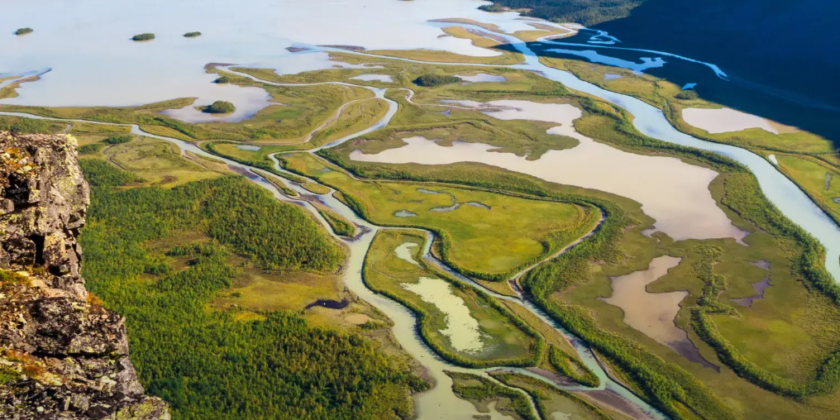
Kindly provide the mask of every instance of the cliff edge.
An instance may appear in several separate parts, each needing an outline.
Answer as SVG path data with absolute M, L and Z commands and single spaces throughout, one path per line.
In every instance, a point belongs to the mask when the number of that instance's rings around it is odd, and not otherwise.
M 77 241 L 91 194 L 77 161 L 76 141 L 69 135 L 16 135 L 0 131 L 0 419 L 75 419 L 166 420 L 170 418 L 167 404 L 158 398 L 145 396 L 129 357 L 129 350 L 124 318 L 102 307 L 96 298 L 88 293 L 80 273 L 81 249 Z

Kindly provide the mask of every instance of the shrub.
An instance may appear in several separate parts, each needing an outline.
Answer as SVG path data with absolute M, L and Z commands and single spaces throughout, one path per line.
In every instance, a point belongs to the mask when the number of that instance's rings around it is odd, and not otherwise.
M 34 30 L 30 28 L 26 27 L 25 28 L 21 28 L 16 31 L 15 34 L 15 35 L 19 35 L 17 36 L 28 34 L 33 32 Z
M 454 76 L 440 75 L 426 74 L 421 76 L 414 80 L 414 83 L 419 86 L 426 87 L 432 87 L 461 82 L 463 80 Z
M 49 133 L 49 125 L 46 121 L 26 118 L 16 119 L 0 120 L 0 131 L 9 131 L 16 134 L 44 134 Z
M 104 145 L 100 143 L 92 143 L 94 144 L 90 144 L 84 145 L 79 147 L 78 151 L 82 154 L 91 154 L 98 153 Z
M 155 39 L 155 35 L 152 33 L 142 33 L 144 34 L 139 34 L 132 37 L 133 42 L 134 41 L 142 41 L 151 40 Z
M 214 83 L 223 84 L 228 83 L 230 82 L 230 78 L 227 76 L 221 76 L 214 81 Z
M 232 103 L 225 101 L 215 101 L 213 104 L 205 108 L 203 112 L 218 114 L 231 113 L 235 111 L 235 107 Z
M 193 38 L 201 36 L 201 32 L 196 31 L 194 32 L 189 32 L 184 34 L 183 36 L 189 38 Z
M 113 145 L 124 144 L 130 142 L 132 138 L 131 137 L 130 135 L 114 135 L 116 136 L 111 136 L 103 140 L 103 143 L 110 144 L 108 145 Z
M 675 96 L 677 99 L 686 100 L 695 100 L 699 98 L 699 94 L 694 90 L 684 90 L 679 93 Z

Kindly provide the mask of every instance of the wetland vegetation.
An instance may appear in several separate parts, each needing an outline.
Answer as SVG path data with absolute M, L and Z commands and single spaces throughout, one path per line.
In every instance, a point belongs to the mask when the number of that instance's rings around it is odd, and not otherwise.
M 19 36 L 28 34 L 33 32 L 35 31 L 31 28 L 27 27 L 23 28 L 20 28 L 15 31 L 14 34 Z
M 726 157 L 654 140 L 637 133 L 625 111 L 528 72 L 489 66 L 481 70 L 505 81 L 417 86 L 413 82 L 426 73 L 446 77 L 476 72 L 467 66 L 438 66 L 337 53 L 330 56 L 350 64 L 378 65 L 394 82 L 385 95 L 400 106 L 387 127 L 314 154 L 303 152 L 373 125 L 388 107 L 363 88 L 332 85 L 274 86 L 213 69 L 232 84 L 265 88 L 276 102 L 243 122 L 187 124 L 158 114 L 162 110 L 191 105 L 189 98 L 131 108 L 58 108 L 2 106 L 3 110 L 57 117 L 138 124 L 149 132 L 201 143 L 205 150 L 282 177 L 271 182 L 290 196 L 289 180 L 316 194 L 332 193 L 365 220 L 382 226 L 365 259 L 364 280 L 369 287 L 414 311 L 422 337 L 442 358 L 463 366 L 533 366 L 590 387 L 602 384 L 558 331 L 518 304 L 475 289 L 421 257 L 429 238 L 416 228 L 435 232 L 432 253 L 453 269 L 502 294 L 515 294 L 506 280 L 534 265 L 514 283 L 549 317 L 591 347 L 610 376 L 673 419 L 710 420 L 783 418 L 834 419 L 838 411 L 840 291 L 823 267 L 824 251 L 817 241 L 787 219 L 764 197 L 753 174 Z M 413 364 L 389 341 L 389 321 L 337 284 L 336 272 L 345 260 L 345 250 L 297 207 L 281 204 L 231 174 L 226 164 L 189 154 L 185 160 L 173 144 L 138 136 L 113 144 L 104 139 L 128 135 L 128 128 L 74 124 L 70 130 L 85 151 L 85 171 L 95 190 L 90 225 L 85 232 L 86 276 L 92 291 L 127 317 L 134 359 L 146 388 L 174 404 L 177 418 L 233 418 L 238 415 L 351 418 L 410 415 L 409 391 L 426 389 Z M 572 105 L 583 113 L 573 124 L 577 132 L 627 153 L 675 158 L 716 174 L 707 188 L 716 206 L 745 236 L 741 245 L 733 238 L 675 240 L 662 232 L 651 232 L 655 222 L 638 202 L 606 192 L 560 184 L 486 164 L 466 162 L 438 165 L 362 162 L 348 159 L 356 149 L 372 154 L 402 146 L 406 137 L 421 136 L 447 147 L 457 142 L 482 143 L 536 162 L 547 153 L 581 146 L 575 138 L 545 133 L 556 125 L 545 121 L 505 120 L 445 100 L 488 102 L 504 99 Z M 640 98 L 660 108 L 678 128 L 693 135 L 778 156 L 779 167 L 828 209 L 838 193 L 832 156 L 825 140 L 798 130 L 781 129 L 777 135 L 759 129 L 713 134 L 685 124 L 682 109 L 716 107 L 700 98 L 681 98 L 679 86 L 627 71 L 555 59 L 543 60 L 593 83 Z M 490 378 L 451 373 L 457 395 L 526 420 L 532 418 L 531 400 L 542 418 L 572 414 L 584 419 L 630 416 L 584 392 L 567 393 L 525 376 L 497 372 Z M 687 358 L 660 337 L 626 319 L 625 311 L 604 301 L 615 294 L 614 279 L 640 272 L 665 255 L 681 261 L 643 286 L 644 294 L 682 297 L 665 320 L 701 358 L 721 368 L 719 373 Z M 293 83 L 344 81 L 370 70 L 334 68 L 285 76 L 269 70 L 236 69 L 267 81 Z M 67 125 L 1 116 L 0 125 L 20 131 L 61 132 Z M 351 220 L 313 203 L 337 235 L 355 236 Z M 181 351 L 207 339 L 206 371 Z M 769 277 L 769 285 L 750 306 L 731 305 L 732 300 L 756 295 L 753 285 Z M 335 310 L 308 306 L 317 301 L 345 301 L 351 309 Z M 331 394 L 322 383 L 338 382 L 354 396 Z M 404 55 L 443 59 L 437 52 L 415 51 Z M 280 381 L 313 391 L 293 395 Z M 277 153 L 283 167 L 297 175 L 274 169 L 271 155 Z M 274 363 L 285 372 L 267 372 L 259 367 Z M 752 264 L 761 260 L 769 262 L 769 270 Z M 158 337 L 178 333 L 164 345 Z M 606 71 L 622 76 L 605 80 Z
M 504 387 L 486 378 L 477 375 L 453 372 L 446 372 L 453 380 L 453 389 L 456 394 L 476 405 L 480 412 L 486 413 L 494 410 L 513 417 L 518 420 L 539 420 L 534 414 L 527 396 L 519 391 Z

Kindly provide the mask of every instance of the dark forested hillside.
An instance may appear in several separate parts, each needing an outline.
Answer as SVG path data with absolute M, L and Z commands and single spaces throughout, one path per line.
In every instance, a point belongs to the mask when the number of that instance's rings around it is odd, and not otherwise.
M 603 22 L 628 16 L 629 11 L 646 0 L 501 0 L 494 3 L 512 8 L 524 8 L 532 10 L 527 15 L 550 20 L 569 22 L 576 22 L 588 26 Z

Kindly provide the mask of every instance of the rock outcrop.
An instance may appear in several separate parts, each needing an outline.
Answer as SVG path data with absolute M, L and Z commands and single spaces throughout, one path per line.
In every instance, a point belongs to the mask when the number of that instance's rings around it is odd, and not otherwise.
M 101 306 L 96 298 L 88 293 L 80 273 L 81 249 L 77 241 L 89 201 L 89 189 L 78 164 L 75 139 L 69 136 L 21 135 L 0 132 L 0 419 L 122 419 L 151 420 L 169 419 L 168 405 L 160 399 L 146 396 L 130 360 L 127 336 L 123 318 Z

